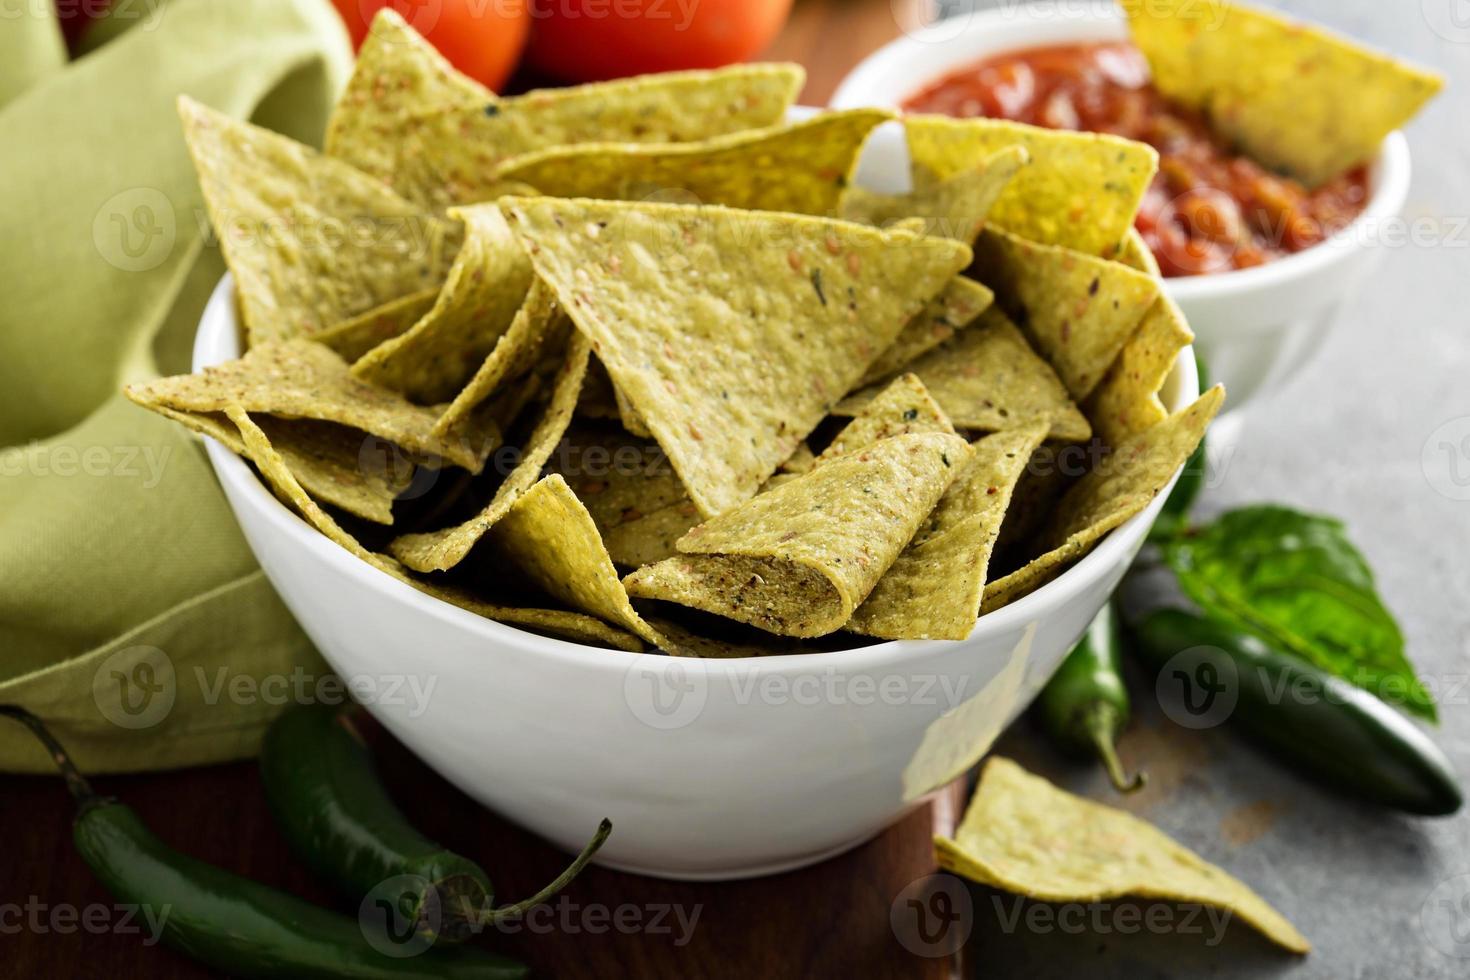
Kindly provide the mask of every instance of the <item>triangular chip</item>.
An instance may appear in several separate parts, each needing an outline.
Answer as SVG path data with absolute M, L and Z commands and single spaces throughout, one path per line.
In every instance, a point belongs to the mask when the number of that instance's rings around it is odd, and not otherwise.
M 627 593 L 603 545 L 591 516 L 561 475 L 551 475 L 539 481 L 516 500 L 491 530 L 487 545 L 511 561 L 540 588 L 567 605 L 631 631 L 656 646 L 665 645 L 661 636 L 633 610 Z
M 1051 363 L 1073 398 L 1083 400 L 1097 385 L 1160 292 L 1158 281 L 1126 266 L 1059 247 L 1042 245 L 987 227 L 975 244 L 975 276 L 996 293 L 996 302 L 1026 334 L 1038 352 Z
M 432 434 L 437 411 L 412 405 L 396 393 L 358 381 L 350 375 L 348 365 L 329 348 L 305 339 L 255 346 L 238 360 L 207 368 L 198 374 L 163 378 L 126 387 L 127 397 L 147 408 L 163 407 L 186 412 L 219 412 L 234 405 L 247 412 L 332 422 L 373 435 L 421 456 L 441 458 L 477 473 L 487 454 L 499 444 L 499 432 L 477 431 L 463 439 L 446 440 Z
M 978 883 L 1050 903 L 1089 903 L 1132 897 L 1211 906 L 1233 913 L 1285 949 L 1305 955 L 1311 947 L 1307 939 L 1249 887 L 1133 815 L 1065 792 L 1006 758 L 993 757 L 984 765 L 978 786 L 954 839 L 935 837 L 936 857 L 942 867 Z
M 924 309 L 907 323 L 895 341 L 868 368 L 859 383 L 865 385 L 887 378 L 954 335 L 956 331 L 968 326 L 993 303 L 993 293 L 986 287 L 964 276 L 957 276 L 950 280 L 941 292 L 927 304 Z
M 1008 121 L 976 118 L 964 120 L 932 115 L 910 115 L 904 121 L 915 187 L 933 187 L 975 166 L 981 160 L 1007 147 L 1022 147 L 1030 159 L 1001 190 L 988 214 L 987 223 L 1040 243 L 1067 247 L 1091 255 L 1112 258 L 1131 225 L 1158 165 L 1158 153 L 1148 145 L 1110 135 L 1051 130 Z
M 359 54 L 356 70 L 328 125 L 326 150 L 381 180 L 404 197 L 430 209 L 488 201 L 501 192 L 493 171 L 511 157 L 552 147 L 598 141 L 665 143 L 701 139 L 780 123 L 804 80 L 804 70 L 792 64 L 738 65 L 719 70 L 669 73 L 551 90 L 498 99 L 425 52 L 427 45 L 396 13 L 380 11 Z
M 538 271 L 595 349 L 612 378 L 664 449 L 703 515 L 715 515 L 750 498 L 903 328 L 971 257 L 963 244 L 811 217 L 721 208 L 533 198 L 503 202 Z
M 1023 335 L 998 309 L 985 309 L 975 324 L 907 366 L 907 370 L 918 377 L 955 426 L 980 431 L 998 431 L 1022 425 L 1039 418 L 1051 419 L 1050 439 L 1084 442 L 1092 433 L 1086 417 L 1078 410 L 1052 368 L 1033 351 Z M 880 390 L 875 387 L 856 392 L 837 406 L 838 414 L 857 414 Z
M 570 422 L 587 369 L 591 346 L 580 334 L 572 333 L 563 364 L 552 385 L 550 400 L 542 417 L 518 453 L 518 462 L 500 485 L 490 502 L 474 517 L 460 525 L 436 531 L 400 536 L 389 545 L 392 553 L 407 566 L 421 572 L 445 570 L 458 564 L 490 529 L 500 520 L 520 496 L 533 486 Z
M 624 580 L 631 596 L 677 602 L 787 636 L 822 636 L 841 627 L 895 559 L 971 455 L 968 445 L 960 437 L 938 433 L 921 433 L 882 439 L 867 449 L 831 460 L 693 529 L 677 542 L 681 555 L 638 570 Z
M 908 372 L 886 385 L 832 440 L 807 468 L 793 471 L 799 474 L 843 456 L 866 449 L 881 439 L 916 433 L 957 434 L 951 422 L 917 376 Z
M 1099 436 L 1110 445 L 1117 445 L 1125 439 L 1163 421 L 1168 414 L 1159 394 L 1180 353 L 1193 341 L 1193 334 L 1177 304 L 1166 294 L 1161 294 L 1145 316 L 1142 323 L 1120 352 L 1103 380 L 1088 399 L 1087 408 Z
M 894 116 L 885 109 L 859 109 L 823 113 L 795 124 L 724 135 L 709 140 L 672 144 L 583 143 L 516 157 L 497 173 L 503 179 L 524 182 L 546 195 L 635 201 L 686 198 L 688 203 L 719 204 L 740 208 L 831 215 L 849 183 L 861 149 L 873 128 Z
M 1224 400 L 1224 387 L 1216 385 L 1193 403 L 1160 423 L 1125 440 L 1066 492 L 1053 514 L 1041 544 L 1047 551 L 1020 569 L 986 586 L 983 611 L 991 612 L 1046 584 L 1086 554 L 1109 532 L 1146 508 L 1191 456 Z
M 309 335 L 406 296 L 439 285 L 448 270 L 450 228 L 356 169 L 278 134 L 223 115 L 183 95 L 177 100 L 186 140 L 198 174 L 204 200 L 228 267 L 234 275 L 246 337 L 249 345 Z
M 989 560 L 1014 489 L 1034 451 L 1047 435 L 1048 423 L 1042 419 L 1027 426 L 991 435 L 973 444 L 974 454 L 969 464 L 941 498 L 931 515 L 852 617 L 846 628 L 855 632 L 890 639 L 967 639 L 980 613 Z
M 1406 123 L 1444 86 L 1443 78 L 1317 28 L 1284 19 L 1274 13 L 1212 0 L 1154 0 L 1126 5 L 1134 41 L 1149 59 L 1155 85 L 1163 94 L 1207 113 L 1213 128 L 1228 142 L 1241 147 L 1255 160 L 1315 186 L 1373 158 L 1386 135 Z
M 440 288 L 430 288 L 390 302 L 360 315 L 311 335 L 310 339 L 328 346 L 349 363 L 353 363 L 374 348 L 406 332 L 434 307 L 440 292 Z
M 906 194 L 889 195 L 857 187 L 850 188 L 843 200 L 842 218 L 882 226 L 890 226 L 896 221 L 918 218 L 925 234 L 948 237 L 968 244 L 972 243 L 996 202 L 1014 176 L 1027 164 L 1027 151 L 1019 146 L 1010 146 L 977 160 L 974 165 L 942 180 L 923 185 Z
M 758 637 L 729 638 L 731 624 L 723 624 L 717 636 L 708 636 L 690 629 L 671 619 L 651 616 L 649 623 L 663 638 L 662 650 L 672 656 L 708 659 L 731 659 L 807 653 L 814 652 L 800 640 L 763 633 Z
M 464 223 L 464 242 L 433 308 L 408 331 L 371 350 L 353 365 L 354 376 L 401 393 L 418 404 L 439 404 L 455 397 L 508 329 L 524 301 L 533 278 L 530 264 L 495 204 L 453 209 L 450 214 Z
M 638 437 L 647 439 L 653 438 L 652 433 L 636 408 L 621 389 L 614 386 L 613 393 L 618 412 L 618 417 L 626 431 Z

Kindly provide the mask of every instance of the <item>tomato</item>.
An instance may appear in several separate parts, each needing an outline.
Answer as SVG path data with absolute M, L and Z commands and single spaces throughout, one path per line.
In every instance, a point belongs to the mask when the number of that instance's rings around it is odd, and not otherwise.
M 532 0 L 532 37 L 527 58 L 538 69 L 566 81 L 585 82 L 662 71 L 717 67 L 748 59 L 766 48 L 785 22 L 793 0 Z
M 530 25 L 529 0 L 333 0 L 347 27 L 355 48 L 360 48 L 373 18 L 380 9 L 389 5 L 431 42 L 458 70 L 494 90 L 498 90 L 515 69 L 526 43 Z

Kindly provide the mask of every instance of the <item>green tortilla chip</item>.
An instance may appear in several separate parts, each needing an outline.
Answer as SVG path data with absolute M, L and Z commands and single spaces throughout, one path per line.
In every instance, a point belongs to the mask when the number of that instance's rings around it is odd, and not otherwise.
M 459 525 L 432 532 L 403 535 L 390 543 L 390 551 L 408 567 L 421 572 L 446 570 L 458 564 L 490 529 L 502 518 L 520 496 L 536 483 L 543 467 L 561 439 L 571 418 L 586 374 L 591 345 L 579 334 L 573 332 L 561 368 L 552 384 L 551 397 L 544 414 L 519 452 L 519 461 L 501 484 L 491 500 L 478 515 Z
M 365 354 L 352 366 L 354 376 L 401 393 L 418 404 L 438 404 L 454 398 L 511 326 L 533 280 L 531 266 L 495 204 L 452 209 L 450 214 L 465 224 L 464 242 L 433 308 L 409 330 Z
M 551 90 L 498 99 L 425 52 L 427 44 L 395 13 L 384 9 L 359 53 L 356 70 L 328 125 L 327 150 L 387 184 L 404 197 L 434 211 L 450 206 L 490 201 L 504 191 L 494 174 L 497 167 L 513 157 L 557 146 L 591 142 L 674 143 L 779 124 L 805 79 L 803 69 L 792 64 L 738 65 L 713 71 L 675 72 Z
M 614 386 L 613 393 L 618 412 L 618 417 L 626 431 L 638 437 L 647 439 L 653 437 L 645 421 L 621 389 Z
M 1158 153 L 1150 146 L 1111 135 L 1051 130 L 1003 120 L 975 118 L 963 120 L 931 115 L 911 115 L 904 120 L 915 186 L 920 189 L 941 184 L 1002 149 L 1021 146 L 1030 159 L 1005 185 L 988 213 L 988 224 L 1044 244 L 1063 246 L 1091 255 L 1112 258 L 1129 228 L 1158 165 Z
M 1004 758 L 992 757 L 984 766 L 976 792 L 954 838 L 935 837 L 936 856 L 941 867 L 979 883 L 1046 902 L 1081 903 L 1109 901 L 1128 896 L 1216 907 L 1237 916 L 1284 949 L 1305 955 L 1311 948 L 1309 941 L 1249 887 L 1131 814 L 1069 794 Z
M 1218 385 L 1201 395 L 1196 402 L 1156 425 L 1125 440 L 1065 493 L 1052 515 L 1042 543 L 1046 552 L 1015 572 L 986 586 L 983 612 L 994 611 L 1047 583 L 1088 553 L 1109 532 L 1145 509 L 1190 457 L 1223 402 L 1225 389 Z
M 500 169 L 498 177 L 527 183 L 546 195 L 634 201 L 657 200 L 673 191 L 693 198 L 688 203 L 717 204 L 738 208 L 831 215 L 849 182 L 861 150 L 871 130 L 894 115 L 878 108 L 826 112 L 793 124 L 730 134 L 696 142 L 669 144 L 586 143 L 555 148 L 514 158 Z
M 1085 416 L 1078 409 L 1051 367 L 1033 351 L 1023 335 L 998 309 L 985 309 L 975 324 L 908 365 L 907 369 L 918 377 L 956 427 L 981 431 L 999 431 L 1023 425 L 1039 418 L 1051 419 L 1051 439 L 1085 442 L 1092 430 Z M 837 414 L 857 414 L 878 393 L 878 388 L 868 388 L 851 395 L 836 407 Z
M 1397 60 L 1316 27 L 1290 21 L 1270 12 L 1211 0 L 1154 0 L 1126 4 L 1134 41 L 1150 60 L 1155 85 L 1166 95 L 1206 113 L 1214 130 L 1260 163 L 1290 174 L 1313 188 L 1373 158 L 1386 135 L 1408 122 L 1445 84 L 1441 76 Z
M 949 281 L 939 295 L 930 301 L 921 312 L 909 321 L 894 342 L 868 368 L 859 383 L 865 385 L 888 378 L 925 353 L 943 343 L 960 330 L 973 323 L 980 314 L 992 305 L 994 296 L 988 288 L 963 276 L 957 276 Z
M 992 208 L 1011 180 L 1027 164 L 1027 151 L 1019 146 L 1008 146 L 984 157 L 973 166 L 941 180 L 917 187 L 908 194 L 888 195 L 855 186 L 849 189 L 843 200 L 842 218 L 882 226 L 889 226 L 898 221 L 918 219 L 923 233 L 952 238 L 970 245 L 985 223 Z
M 788 636 L 822 636 L 841 627 L 889 567 L 970 457 L 969 445 L 956 436 L 930 432 L 891 437 L 860 451 L 826 462 L 801 477 L 782 484 L 691 530 L 677 542 L 681 555 L 638 570 L 623 581 L 631 596 L 676 602 Z
M 177 100 L 186 141 L 197 171 L 206 207 L 228 267 L 234 275 L 245 334 L 249 345 L 310 335 L 403 297 L 437 286 L 446 276 L 452 229 L 354 168 L 278 134 L 225 116 L 183 95 Z
M 500 443 L 498 432 L 476 431 L 472 437 L 452 442 L 435 436 L 432 430 L 438 412 L 413 405 L 397 394 L 356 380 L 350 375 L 348 365 L 329 348 L 305 339 L 257 346 L 239 360 L 208 368 L 198 374 L 163 378 L 125 388 L 127 397 L 149 409 L 165 408 L 187 412 L 220 412 L 234 405 L 247 412 L 332 422 L 376 436 L 420 456 L 440 458 L 478 473 L 488 453 Z
M 935 509 L 847 624 L 848 630 L 888 639 L 967 639 L 979 617 L 989 561 L 1014 489 L 1033 453 L 1047 435 L 1048 421 L 1040 420 L 1023 427 L 991 435 L 973 444 L 974 454 L 969 464 L 944 494 Z
M 812 462 L 807 471 L 839 457 L 866 449 L 881 439 L 916 433 L 957 434 L 951 422 L 917 376 L 910 373 L 901 376 L 883 388 L 829 444 Z
M 667 453 L 702 515 L 716 515 L 750 498 L 919 311 L 970 259 L 963 244 L 811 217 L 720 208 L 536 198 L 507 200 L 504 205 L 536 268 L 596 351 L 612 378 Z
M 404 333 L 432 309 L 440 293 L 439 288 L 430 288 L 390 302 L 360 315 L 311 335 L 310 339 L 328 346 L 349 363 L 354 362 L 379 345 Z
M 565 604 L 629 630 L 657 647 L 666 643 L 634 610 L 590 515 L 561 475 L 551 475 L 539 481 L 516 500 L 489 532 L 488 544 L 499 554 L 508 558 L 539 587 Z
M 534 279 L 523 305 L 468 383 L 456 396 L 434 427 L 436 434 L 447 436 L 462 429 L 474 411 L 500 390 L 503 385 L 532 369 L 554 344 L 566 338 L 567 321 L 561 315 L 551 291 L 538 279 Z
M 996 302 L 1025 333 L 1037 351 L 1050 362 L 1074 399 L 1083 400 L 1097 385 L 1160 292 L 1158 281 L 1123 265 L 1059 247 L 1042 245 L 987 227 L 975 244 L 975 276 L 995 292 Z
M 1125 345 L 1101 383 L 1088 399 L 1087 410 L 1099 436 L 1110 445 L 1116 445 L 1131 436 L 1163 421 L 1168 414 L 1159 394 L 1180 353 L 1193 341 L 1193 334 L 1175 302 L 1166 294 L 1161 294 L 1144 318 L 1138 329 Z
M 730 630 L 724 630 L 717 638 L 700 634 L 670 619 L 651 616 L 648 621 L 664 640 L 662 649 L 671 656 L 707 659 L 731 659 L 808 653 L 813 651 L 796 639 L 765 634 L 758 638 L 729 639 L 725 634 Z

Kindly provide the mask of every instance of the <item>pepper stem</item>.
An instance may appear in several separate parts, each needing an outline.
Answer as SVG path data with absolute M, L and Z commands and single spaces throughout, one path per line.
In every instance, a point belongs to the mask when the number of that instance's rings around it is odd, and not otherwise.
M 1099 701 L 1089 706 L 1083 718 L 1083 726 L 1099 757 L 1115 789 L 1121 793 L 1131 793 L 1143 788 L 1147 781 L 1147 774 L 1141 771 L 1133 775 L 1131 779 L 1126 776 L 1116 750 L 1114 736 L 1118 721 L 1117 709 L 1107 702 Z
M 541 904 L 571 883 L 590 861 L 608 837 L 612 829 L 612 822 L 604 817 L 593 837 L 571 864 L 554 880 L 534 895 L 518 903 L 490 910 L 482 917 L 485 923 L 495 923 L 516 917 Z
M 0 716 L 9 717 L 18 721 L 27 727 L 45 747 L 64 779 L 70 793 L 79 806 L 86 807 L 98 802 L 99 798 L 88 782 L 77 769 L 64 748 L 36 715 L 19 705 L 0 705 Z

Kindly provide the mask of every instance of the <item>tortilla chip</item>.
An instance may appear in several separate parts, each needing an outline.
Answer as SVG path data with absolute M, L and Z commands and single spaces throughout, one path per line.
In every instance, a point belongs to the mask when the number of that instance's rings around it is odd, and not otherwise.
M 1305 955 L 1311 948 L 1309 941 L 1249 887 L 1131 814 L 1067 793 L 1005 758 L 993 757 L 984 766 L 977 789 L 954 839 L 935 837 L 936 857 L 942 867 L 979 883 L 1050 903 L 1083 903 L 1105 901 L 1127 896 L 1217 907 L 1233 913 L 1284 949 Z
M 1125 266 L 1059 247 L 1041 245 L 988 227 L 975 243 L 975 276 L 995 291 L 997 303 L 1026 334 L 1037 351 L 1050 362 L 1074 399 L 1083 400 L 1097 385 L 1160 292 L 1158 281 Z
M 351 166 L 273 132 L 225 116 L 183 95 L 177 100 L 186 141 L 197 171 L 206 207 L 227 264 L 234 275 L 245 334 L 249 345 L 308 335 L 442 282 L 448 267 L 446 246 L 453 233 L 446 225 Z
M 1134 41 L 1150 60 L 1155 85 L 1166 95 L 1205 112 L 1217 133 L 1259 162 L 1315 186 L 1373 158 L 1386 135 L 1408 122 L 1444 85 L 1443 77 L 1400 61 L 1313 26 L 1287 20 L 1271 12 L 1209 0 L 1152 0 L 1126 4 Z
M 1131 225 L 1158 165 L 1158 153 L 1150 146 L 1111 135 L 1053 130 L 1008 121 L 978 118 L 964 120 L 932 115 L 906 115 L 904 123 L 916 188 L 932 187 L 954 177 L 1001 149 L 1019 146 L 1027 152 L 1030 162 L 1003 186 L 988 215 L 987 224 L 1044 244 L 1063 246 L 1086 254 L 1112 258 Z
M 811 217 L 720 208 L 536 198 L 503 202 L 540 275 L 550 285 L 580 330 L 587 335 L 612 378 L 665 450 L 702 514 L 715 515 L 749 499 L 918 312 L 970 259 L 963 244 Z
M 962 438 L 940 433 L 917 433 L 884 439 L 862 451 L 831 460 L 795 480 L 782 484 L 693 529 L 677 542 L 681 555 L 638 570 L 624 580 L 631 596 L 670 601 L 722 615 L 784 636 L 821 636 L 842 627 L 898 555 L 968 459 L 971 451 Z
M 404 535 L 391 542 L 390 551 L 408 567 L 421 572 L 445 570 L 458 564 L 493 526 L 502 519 L 518 498 L 537 482 L 542 469 L 563 435 L 572 416 L 587 368 L 591 345 L 579 334 L 573 333 L 563 363 L 552 386 L 551 398 L 545 412 L 519 453 L 519 461 L 498 488 L 492 499 L 479 514 L 462 524 L 432 532 Z
M 1116 260 L 1121 263 L 1155 278 L 1161 278 L 1162 274 L 1156 258 L 1136 226 L 1129 229 Z
M 868 448 L 881 439 L 916 433 L 937 433 L 956 435 L 953 425 L 922 383 L 913 373 L 901 376 L 883 388 L 813 461 L 807 471 L 842 456 Z
M 1087 412 L 1101 438 L 1110 445 L 1117 445 L 1129 437 L 1162 422 L 1168 414 L 1159 394 L 1179 355 L 1195 339 L 1182 313 L 1168 294 L 1161 294 L 1144 318 L 1142 324 L 1125 345 L 1101 383 L 1088 399 Z
M 619 419 L 619 411 L 613 384 L 601 362 L 594 357 L 590 363 L 576 414 L 584 418 L 603 419 Z
M 981 313 L 992 305 L 994 296 L 988 288 L 963 276 L 957 276 L 949 281 L 939 295 L 930 301 L 921 312 L 909 321 L 894 342 L 868 368 L 859 383 L 865 385 L 887 378 L 954 335 L 956 331 L 970 325 Z
M 1034 451 L 1047 435 L 1048 421 L 1044 420 L 986 437 L 973 444 L 974 454 L 966 468 L 948 489 L 926 521 L 846 625 L 851 631 L 889 639 L 967 639 L 979 617 L 989 561 L 1014 489 Z
M 613 392 L 619 418 L 624 429 L 630 433 L 641 438 L 647 439 L 654 438 L 647 424 L 621 389 L 614 386 Z
M 559 474 L 541 479 L 515 501 L 490 531 L 489 545 L 508 558 L 538 586 L 565 604 L 629 630 L 658 647 L 666 643 L 634 610 L 589 513 Z
M 538 279 L 534 279 L 521 308 L 515 314 L 510 325 L 487 354 L 472 378 L 457 395 L 435 424 L 434 433 L 446 437 L 462 428 L 473 412 L 510 380 L 515 379 L 534 367 L 553 342 L 565 336 L 565 322 L 550 290 Z
M 326 139 L 327 152 L 357 166 L 421 206 L 436 211 L 452 205 L 492 201 L 501 189 L 494 173 L 498 165 L 515 156 L 557 146 L 598 141 L 665 143 L 701 139 L 780 123 L 804 80 L 804 71 L 796 65 L 739 65 L 719 70 L 669 73 L 551 90 L 498 99 L 425 51 L 428 46 L 398 15 L 386 9 L 378 15 L 359 54 L 355 72 L 330 121 Z
M 438 412 L 413 405 L 395 393 L 358 381 L 350 375 L 348 365 L 329 348 L 306 339 L 255 346 L 241 359 L 205 369 L 199 374 L 169 377 L 126 387 L 125 395 L 150 410 L 160 407 L 189 412 L 217 412 L 233 405 L 247 412 L 332 422 L 382 438 L 420 456 L 441 458 L 478 473 L 488 453 L 499 444 L 499 432 L 479 431 L 463 440 L 448 441 L 432 434 Z
M 310 339 L 328 346 L 349 363 L 354 362 L 379 345 L 404 333 L 432 309 L 439 295 L 439 288 L 430 288 L 390 302 L 360 315 L 311 335 Z
M 724 635 L 726 630 L 718 637 L 702 635 L 673 620 L 659 617 L 650 617 L 648 621 L 664 639 L 662 650 L 672 656 L 708 659 L 734 659 L 813 652 L 796 639 L 763 634 L 761 639 L 731 639 Z
M 495 204 L 453 209 L 450 214 L 464 223 L 464 242 L 434 307 L 407 332 L 373 349 L 354 364 L 352 373 L 360 379 L 400 392 L 418 404 L 438 404 L 454 398 L 511 326 L 533 280 L 530 264 Z
M 999 431 L 1023 425 L 1038 418 L 1051 419 L 1050 439 L 1084 442 L 1092 433 L 1086 417 L 1078 410 L 1052 368 L 1033 351 L 1023 335 L 1001 312 L 991 307 L 981 314 L 976 324 L 908 365 L 908 370 L 918 377 L 955 426 L 978 431 Z M 878 388 L 867 388 L 845 399 L 835 410 L 838 414 L 857 414 L 876 395 Z
M 855 168 L 860 151 L 873 128 L 895 115 L 885 109 L 830 111 L 793 124 L 730 134 L 696 142 L 667 144 L 589 143 L 558 147 L 512 159 L 497 172 L 502 179 L 523 181 L 548 196 L 635 201 L 656 200 L 672 191 L 693 197 L 685 203 L 719 204 L 739 208 L 823 215 L 834 213 Z
M 844 197 L 841 216 L 849 220 L 888 227 L 897 221 L 920 218 L 923 233 L 952 238 L 970 245 L 985 223 L 992 208 L 1011 180 L 1026 164 L 1028 157 L 1024 147 L 1008 146 L 984 157 L 973 166 L 942 180 L 918 187 L 908 194 L 890 195 L 852 186 Z
M 1109 532 L 1144 510 L 1192 454 L 1224 400 L 1224 387 L 1218 385 L 1201 395 L 1193 404 L 1156 425 L 1125 440 L 1067 491 L 1053 513 L 1042 543 L 1046 552 L 1015 572 L 986 586 L 982 612 L 996 610 L 1048 583 L 1089 552 Z

